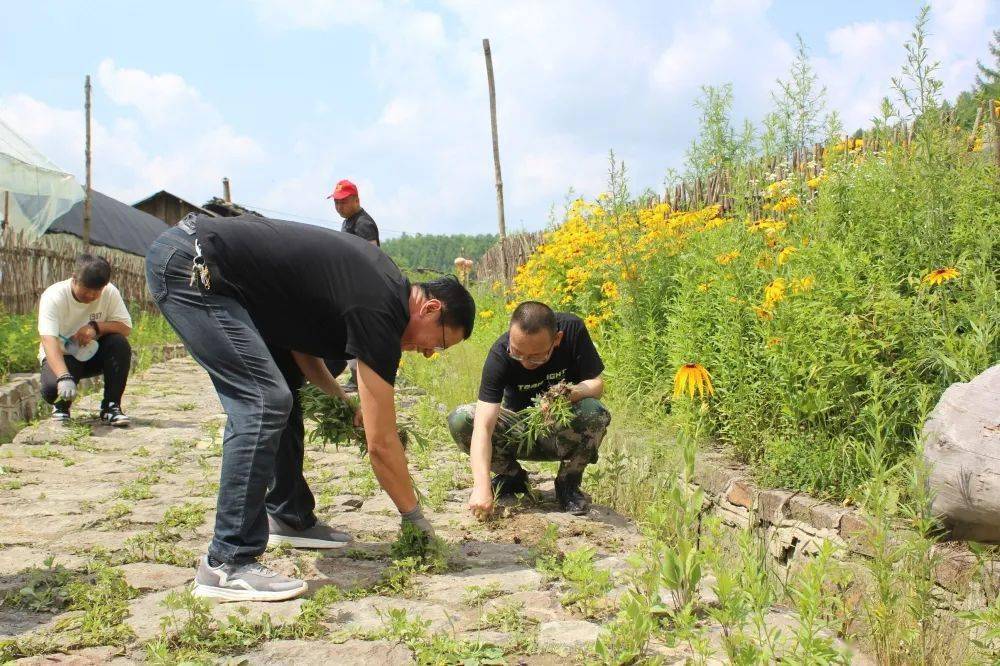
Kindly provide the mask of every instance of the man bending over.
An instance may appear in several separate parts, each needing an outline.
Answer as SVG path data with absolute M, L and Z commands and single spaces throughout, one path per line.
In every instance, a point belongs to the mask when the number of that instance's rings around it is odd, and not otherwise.
M 520 304 L 513 312 L 508 332 L 499 337 L 490 350 L 483 369 L 477 404 L 460 406 L 449 415 L 449 429 L 459 448 L 470 455 L 474 484 L 468 507 L 476 517 L 484 518 L 492 511 L 494 498 L 528 492 L 528 476 L 517 460 L 561 461 L 555 482 L 557 498 L 562 510 L 581 516 L 589 511 L 589 499 L 579 490 L 585 466 L 595 461 L 611 417 L 599 400 L 603 393 L 603 363 L 582 320 L 571 313 L 556 313 L 544 303 L 529 301 Z M 558 382 L 571 382 L 574 418 L 568 427 L 533 442 L 520 442 L 524 409 L 530 406 L 534 398 Z

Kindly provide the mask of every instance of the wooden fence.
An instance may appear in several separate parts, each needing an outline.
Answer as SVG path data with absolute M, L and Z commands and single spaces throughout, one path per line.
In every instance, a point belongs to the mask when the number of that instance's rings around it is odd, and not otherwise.
M 692 210 L 711 205 L 719 205 L 724 215 L 737 208 L 748 211 L 756 217 L 764 216 L 763 204 L 767 203 L 762 191 L 768 183 L 781 180 L 795 173 L 809 179 L 820 174 L 828 146 L 817 144 L 810 148 L 799 149 L 789 157 L 775 157 L 759 160 L 739 170 L 745 182 L 740 186 L 734 186 L 734 174 L 728 170 L 719 170 L 705 177 L 688 180 L 666 188 L 662 195 L 655 193 L 636 202 L 639 207 L 668 203 L 672 210 Z M 518 234 L 508 237 L 502 245 L 498 242 L 487 251 L 479 262 L 477 276 L 480 282 L 509 284 L 518 269 L 544 240 L 544 231 Z M 981 105 L 969 141 L 968 150 L 981 149 L 992 153 L 1000 169 L 1000 99 Z M 834 150 L 849 150 L 869 154 L 884 150 L 887 144 L 909 146 L 913 139 L 913 125 L 901 124 L 883 133 L 865 132 L 859 137 L 845 136 L 842 144 Z M 984 145 L 976 149 L 976 140 L 983 141 Z M 505 253 L 507 262 L 502 262 Z M 744 197 L 736 202 L 737 196 Z
M 82 240 L 69 234 L 46 234 L 41 239 L 33 240 L 25 234 L 6 228 L 0 235 L 0 303 L 7 313 L 25 314 L 36 310 L 41 293 L 50 285 L 71 276 L 77 256 L 84 251 Z M 155 310 L 155 306 L 148 294 L 146 287 L 144 258 L 117 250 L 92 245 L 90 253 L 107 258 L 112 268 L 112 280 L 130 307 L 142 310 Z

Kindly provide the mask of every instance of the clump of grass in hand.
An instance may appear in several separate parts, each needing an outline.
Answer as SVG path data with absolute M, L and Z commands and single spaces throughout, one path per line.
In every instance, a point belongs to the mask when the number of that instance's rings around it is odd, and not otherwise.
M 318 441 L 324 444 L 333 444 L 338 447 L 342 444 L 357 446 L 361 455 L 367 455 L 367 446 L 364 429 L 354 425 L 354 417 L 359 405 L 358 398 L 349 397 L 345 400 L 325 393 L 314 385 L 308 385 L 299 390 L 304 417 L 315 422 L 316 426 L 309 436 L 309 442 Z M 399 429 L 400 440 L 405 448 L 414 431 L 410 425 L 404 423 Z
M 573 386 L 565 382 L 559 382 L 548 389 L 543 393 L 533 399 L 533 405 L 522 412 L 523 418 L 522 427 L 517 435 L 519 455 L 528 455 L 537 440 L 552 435 L 561 429 L 568 427 L 573 418 L 572 405 L 569 398 Z

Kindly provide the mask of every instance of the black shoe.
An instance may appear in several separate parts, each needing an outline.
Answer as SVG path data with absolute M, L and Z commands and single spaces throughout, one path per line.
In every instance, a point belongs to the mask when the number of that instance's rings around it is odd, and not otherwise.
M 59 401 L 53 405 L 53 411 L 51 415 L 51 420 L 62 422 L 67 422 L 71 420 L 70 409 L 70 403 Z
M 493 476 L 491 483 L 493 493 L 496 498 L 529 493 L 529 482 L 527 473 L 522 467 L 519 471 L 513 474 L 498 474 Z
M 590 500 L 580 489 L 580 484 L 583 476 L 578 474 L 563 478 L 556 478 L 555 483 L 556 496 L 561 510 L 576 515 L 584 515 L 588 513 L 590 508 Z
M 107 404 L 107 406 L 102 408 L 100 414 L 100 420 L 104 423 L 116 427 L 124 427 L 128 426 L 130 422 L 128 417 L 123 413 L 118 404 L 113 402 Z

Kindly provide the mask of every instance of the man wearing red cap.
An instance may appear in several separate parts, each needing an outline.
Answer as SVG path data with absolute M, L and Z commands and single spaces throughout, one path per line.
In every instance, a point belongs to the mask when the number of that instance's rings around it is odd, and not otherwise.
M 333 199 L 337 211 L 344 219 L 341 231 L 358 236 L 380 247 L 378 228 L 374 220 L 361 206 L 357 186 L 347 179 L 338 181 L 333 191 L 328 197 Z

